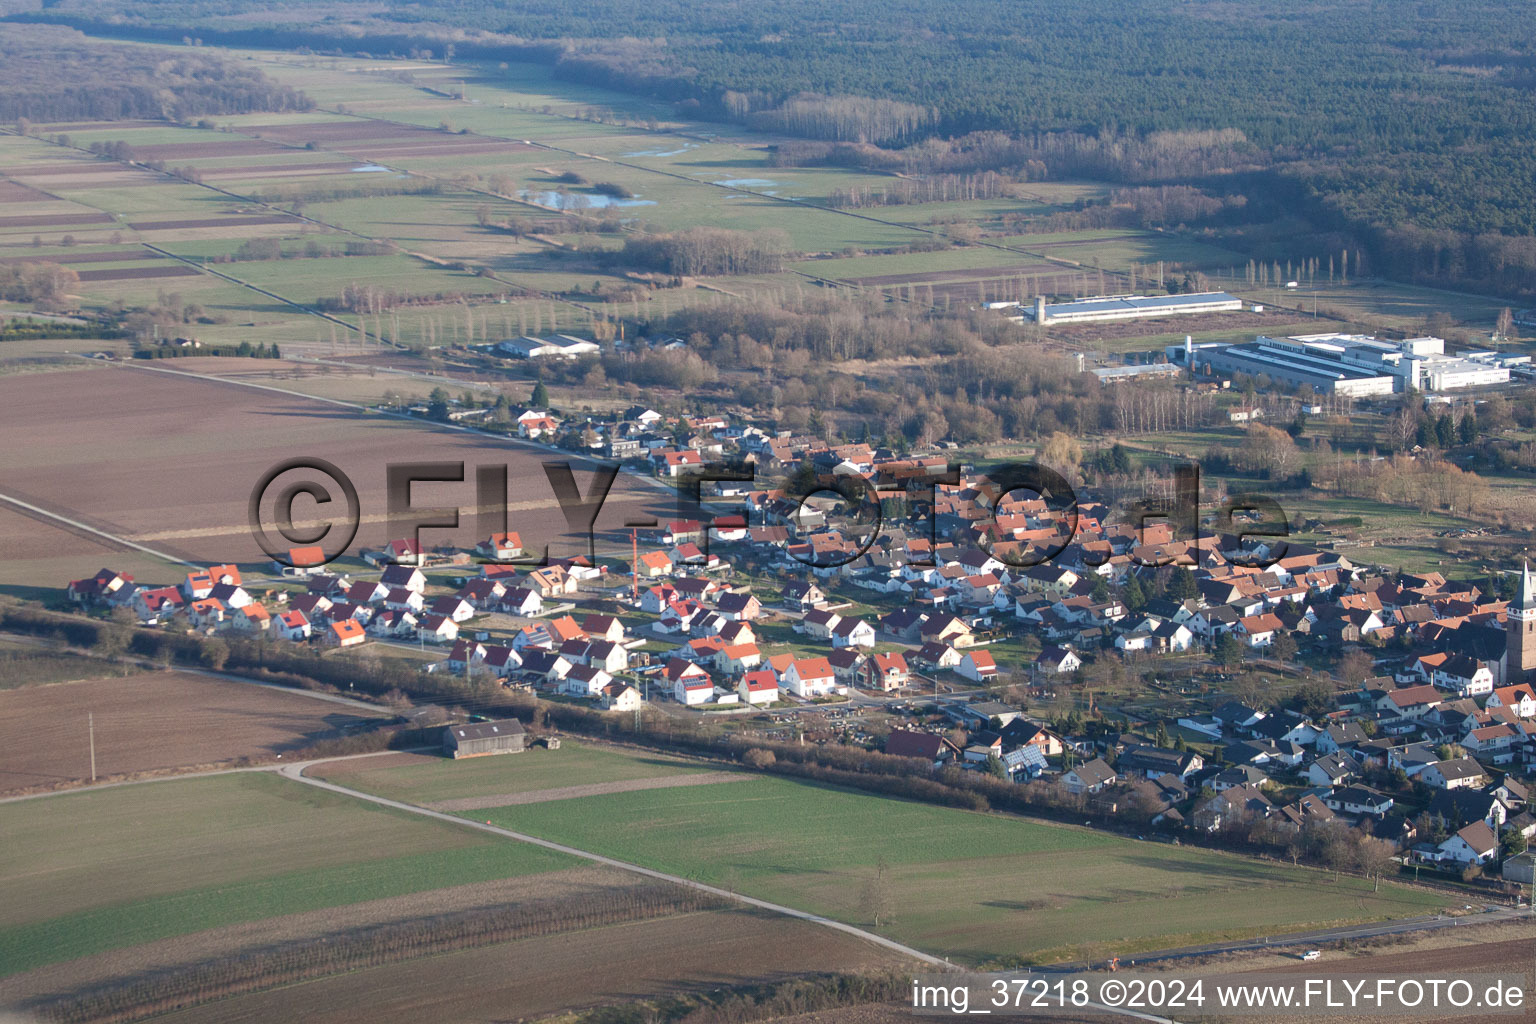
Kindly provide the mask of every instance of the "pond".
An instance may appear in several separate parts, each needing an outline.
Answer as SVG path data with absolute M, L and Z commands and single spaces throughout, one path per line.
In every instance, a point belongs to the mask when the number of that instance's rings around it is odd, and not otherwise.
M 550 208 L 566 210 L 601 209 L 613 207 L 628 207 L 656 205 L 655 201 L 636 197 L 624 199 L 604 195 L 581 192 L 562 193 L 555 190 L 532 190 L 524 189 L 517 192 L 520 199 Z

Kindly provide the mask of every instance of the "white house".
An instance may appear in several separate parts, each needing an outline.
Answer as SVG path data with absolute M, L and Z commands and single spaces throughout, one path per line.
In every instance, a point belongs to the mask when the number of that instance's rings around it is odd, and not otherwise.
M 831 638 L 834 647 L 860 647 L 869 648 L 875 646 L 876 632 L 873 626 L 864 619 L 840 619 L 832 631 Z
M 1272 613 L 1246 616 L 1239 620 L 1238 631 L 1250 647 L 1255 648 L 1265 647 L 1272 643 L 1277 633 L 1283 630 L 1283 625 L 1278 617 Z
M 982 651 L 969 651 L 961 660 L 955 671 L 964 678 L 980 683 L 988 682 L 996 678 L 998 670 L 995 660 L 990 653 Z
M 1117 780 L 1116 771 L 1099 757 L 1063 772 L 1060 778 L 1062 786 L 1073 794 L 1096 793 Z
M 1448 659 L 1435 670 L 1434 684 L 1438 687 L 1450 691 L 1460 697 L 1467 697 L 1487 695 L 1493 692 L 1495 680 L 1491 667 L 1485 662 L 1466 656 L 1457 656 Z
M 780 685 L 797 696 L 809 699 L 828 695 L 833 692 L 836 683 L 834 670 L 825 657 L 794 659 L 780 677 Z
M 1492 693 L 1487 702 L 1488 707 L 1506 707 L 1518 718 L 1536 718 L 1536 693 L 1531 686 L 1522 684 L 1497 688 Z
M 277 617 L 276 628 L 278 635 L 290 641 L 296 641 L 307 639 L 311 633 L 311 625 L 308 619 L 301 611 L 293 610 L 281 614 Z
M 427 642 L 438 643 L 452 642 L 457 639 L 459 627 L 457 623 L 447 616 L 436 614 L 426 614 L 420 618 L 417 627 L 418 638 Z
M 1056 646 L 1045 646 L 1033 661 L 1036 670 L 1048 674 L 1070 674 L 1077 671 L 1082 665 L 1081 659 L 1072 649 Z
M 1419 779 L 1432 788 L 1449 790 L 1463 788 L 1473 788 L 1482 786 L 1486 781 L 1486 775 L 1481 765 L 1471 758 L 1456 758 L 1449 760 L 1432 763 L 1417 773 Z
M 424 593 L 427 581 L 425 576 L 420 569 L 410 565 L 391 565 L 385 567 L 381 575 L 380 583 L 386 587 L 393 588 L 402 588 L 419 594 Z
M 1497 855 L 1498 840 L 1492 829 L 1482 820 L 1466 826 L 1439 844 L 1438 859 L 1442 862 L 1450 862 L 1466 865 L 1487 863 Z
M 568 695 L 589 698 L 598 696 L 607 686 L 613 682 L 613 678 L 609 673 L 598 667 L 589 665 L 579 665 L 572 667 L 558 686 L 558 691 Z
M 706 674 L 702 678 L 690 676 L 678 679 L 674 684 L 674 697 L 679 703 L 690 706 L 710 703 L 714 696 L 714 683 Z
M 778 700 L 779 685 L 772 672 L 765 669 L 746 673 L 738 683 L 737 691 L 741 699 L 748 704 L 770 704 Z

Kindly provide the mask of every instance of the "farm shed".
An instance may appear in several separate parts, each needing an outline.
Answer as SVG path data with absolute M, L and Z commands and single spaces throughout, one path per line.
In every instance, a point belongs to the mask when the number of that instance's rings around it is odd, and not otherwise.
M 445 754 L 454 758 L 515 752 L 525 750 L 525 730 L 519 720 L 504 720 L 449 726 L 444 732 L 443 742 Z

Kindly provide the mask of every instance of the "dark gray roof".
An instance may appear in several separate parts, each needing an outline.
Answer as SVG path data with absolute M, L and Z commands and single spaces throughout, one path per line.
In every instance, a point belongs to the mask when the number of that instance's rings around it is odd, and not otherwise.
M 468 724 L 450 727 L 450 731 L 458 741 L 483 739 L 511 735 L 522 735 L 525 731 L 521 722 L 516 719 L 494 721 Z

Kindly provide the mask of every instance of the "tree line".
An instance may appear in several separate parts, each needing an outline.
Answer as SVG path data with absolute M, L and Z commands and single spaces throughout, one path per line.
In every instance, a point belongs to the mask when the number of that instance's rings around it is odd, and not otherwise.
M 0 24 L 0 121 L 62 121 L 148 119 L 180 120 L 213 114 L 235 114 L 262 111 L 300 111 L 313 109 L 314 103 L 300 91 L 271 80 L 260 71 L 211 52 L 191 52 L 168 55 L 147 49 L 93 42 L 77 31 L 33 25 Z
M 79 282 L 78 274 L 67 266 L 45 261 L 0 264 L 0 299 L 15 302 L 28 302 L 50 307 L 62 301 Z
M 710 276 L 779 273 L 791 248 L 788 234 L 781 229 L 746 231 L 706 227 L 695 227 L 676 232 L 633 235 L 626 239 L 623 248 L 611 256 L 612 262 L 638 269 L 680 276 Z

